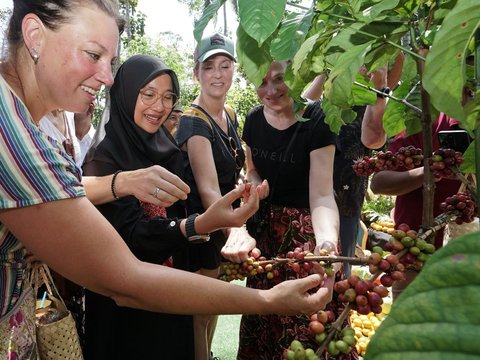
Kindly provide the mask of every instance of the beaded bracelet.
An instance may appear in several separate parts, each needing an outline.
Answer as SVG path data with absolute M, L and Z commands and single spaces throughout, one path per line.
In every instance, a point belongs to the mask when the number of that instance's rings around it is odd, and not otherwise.
M 116 193 L 115 188 L 115 182 L 117 175 L 123 170 L 117 170 L 113 175 L 111 185 L 111 191 L 113 196 L 115 200 L 118 200 L 119 198 Z

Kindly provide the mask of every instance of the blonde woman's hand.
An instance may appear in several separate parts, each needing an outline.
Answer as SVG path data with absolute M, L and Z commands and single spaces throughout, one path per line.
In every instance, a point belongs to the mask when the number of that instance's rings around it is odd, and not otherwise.
M 198 216 L 195 222 L 195 229 L 197 233 L 204 234 L 220 229 L 232 227 L 239 227 L 258 210 L 259 204 L 259 197 L 256 188 L 250 184 L 241 184 L 221 198 L 216 201 L 202 214 Z M 242 205 L 237 208 L 233 208 L 232 204 L 237 200 L 243 198 Z
M 250 236 L 247 230 L 243 226 L 236 228 L 231 228 L 230 234 L 224 246 L 221 251 L 222 256 L 226 259 L 234 263 L 241 263 L 247 260 L 251 251 L 255 248 L 256 244 L 256 240 Z
M 185 183 L 176 175 L 158 165 L 155 165 L 150 167 L 133 171 L 124 171 L 118 174 L 116 178 L 115 185 L 116 192 L 119 197 L 130 195 L 134 196 L 139 200 L 156 205 L 166 207 L 170 206 L 179 200 L 185 200 L 190 190 L 189 186 Z

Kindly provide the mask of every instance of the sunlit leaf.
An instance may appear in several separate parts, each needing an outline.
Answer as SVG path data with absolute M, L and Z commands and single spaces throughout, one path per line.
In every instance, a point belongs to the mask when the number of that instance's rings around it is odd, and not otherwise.
M 244 30 L 247 34 L 258 42 L 259 46 L 262 46 L 265 40 L 269 38 L 277 28 L 283 17 L 287 0 L 238 0 L 238 3 L 240 22 Z
M 463 156 L 464 162 L 460 167 L 460 171 L 463 173 L 467 173 L 476 174 L 475 159 L 475 140 L 470 143 L 470 144 L 466 151 L 464 152 Z
M 376 4 L 371 6 L 366 9 L 364 9 L 360 15 L 361 16 L 356 15 L 358 19 L 363 21 L 366 23 L 372 22 L 372 21 L 376 20 L 381 13 L 386 10 L 390 10 L 394 8 L 398 5 L 399 1 L 400 0 L 390 0 L 386 1 L 381 1 Z
M 480 293 L 480 233 L 474 233 L 450 241 L 447 246 L 439 250 L 431 257 L 416 278 L 393 304 L 390 314 L 384 320 L 369 343 L 364 360 L 419 360 L 430 359 L 467 360 L 480 359 L 480 342 L 477 337 L 480 332 L 480 312 L 478 308 Z
M 351 96 L 349 100 L 350 105 L 355 105 L 362 106 L 376 103 L 377 98 L 376 94 L 372 91 L 368 89 L 355 84 L 352 88 Z M 356 83 L 363 84 L 363 85 L 373 87 L 373 83 L 367 80 L 364 76 L 357 72 L 356 80 L 355 78 Z
M 200 42 L 203 33 L 205 29 L 210 21 L 216 14 L 220 7 L 224 4 L 226 0 L 215 0 L 208 5 L 203 12 L 201 17 L 195 22 L 194 31 L 193 30 L 195 41 Z
M 336 63 L 340 54 L 344 51 L 349 49 L 354 46 L 371 42 L 372 40 L 376 41 L 374 49 L 379 46 L 385 43 L 385 39 L 395 42 L 398 42 L 404 34 L 408 31 L 408 27 L 398 22 L 375 22 L 377 21 L 368 24 L 360 23 L 354 23 L 343 29 L 333 38 L 326 49 L 327 61 L 332 64 Z M 368 62 L 373 62 L 374 58 L 368 57 Z
M 294 63 L 293 70 L 294 74 L 297 74 L 303 61 L 311 52 L 320 34 L 316 34 L 305 40 L 296 54 L 293 60 L 293 65 Z
M 463 87 L 466 81 L 465 60 L 470 40 L 480 25 L 480 1 L 476 0 L 462 0 L 457 3 L 450 13 L 446 16 L 442 26 L 436 35 L 431 50 L 428 55 L 426 60 L 423 84 L 424 88 L 428 91 L 431 96 L 431 101 L 435 108 L 458 120 L 465 120 L 466 116 L 464 109 L 462 107 L 462 101 Z
M 395 136 L 406 128 L 408 122 L 409 133 L 420 131 L 419 126 L 421 126 L 421 114 L 411 109 L 401 102 L 389 99 L 387 103 L 386 110 L 383 117 L 383 125 L 388 136 Z M 411 56 L 406 56 L 404 61 L 400 85 L 394 90 L 392 95 L 396 98 L 404 100 L 420 109 L 420 105 L 421 101 L 420 96 L 419 79 L 417 73 L 416 63 Z
M 466 120 L 461 122 L 462 128 L 472 132 L 476 129 L 477 124 L 480 120 L 480 90 L 478 90 L 475 95 L 473 99 L 468 102 L 467 103 L 464 108 L 467 115 Z
M 272 42 L 270 52 L 273 58 L 277 60 L 287 60 L 292 59 L 303 42 L 310 26 L 314 13 L 310 10 L 309 12 L 302 14 L 293 13 L 289 14 L 285 20 L 281 22 L 280 29 L 276 38 Z
M 364 61 L 365 54 L 373 43 L 371 42 L 356 46 L 349 49 L 340 56 L 334 66 L 325 85 L 325 94 L 333 104 L 344 106 L 349 106 L 349 99 L 354 81 L 360 68 Z
M 260 47 L 258 46 L 258 42 L 252 38 L 243 30 L 242 26 L 238 26 L 237 31 L 237 52 L 238 60 L 248 79 L 253 83 L 255 87 L 259 86 L 268 70 L 272 61 L 273 60 L 269 54 L 269 48 L 270 44 L 266 42 Z
M 421 3 L 417 0 L 400 0 L 399 5 L 395 8 L 395 12 L 399 14 L 401 16 L 407 18 L 414 14 L 414 13 L 418 8 L 420 4 Z

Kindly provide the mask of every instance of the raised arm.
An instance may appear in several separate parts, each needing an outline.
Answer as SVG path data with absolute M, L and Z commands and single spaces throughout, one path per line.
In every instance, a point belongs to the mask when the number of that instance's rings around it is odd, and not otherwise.
M 324 241 L 329 241 L 336 245 L 338 241 L 339 225 L 339 215 L 333 192 L 333 168 L 335 145 L 330 145 L 310 152 L 310 168 L 309 183 L 310 205 L 313 227 L 317 244 L 321 246 Z
M 386 98 L 379 96 L 377 99 L 375 104 L 367 106 L 362 123 L 361 140 L 363 145 L 371 149 L 379 149 L 386 143 L 386 133 L 383 127 L 383 117 L 386 106 Z M 386 65 L 374 71 L 370 74 L 370 78 L 377 90 L 381 90 L 386 88 L 393 89 L 396 87 L 401 77 L 404 59 L 404 55 L 399 52 L 390 70 Z
M 306 99 L 313 100 L 319 100 L 321 97 L 323 93 L 324 88 L 323 87 L 326 79 L 326 75 L 324 74 L 320 74 L 315 77 L 315 78 L 310 85 L 305 91 L 303 95 Z

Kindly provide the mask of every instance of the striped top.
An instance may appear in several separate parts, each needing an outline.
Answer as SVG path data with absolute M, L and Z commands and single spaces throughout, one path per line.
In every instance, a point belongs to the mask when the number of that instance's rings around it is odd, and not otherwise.
M 0 74 L 0 210 L 24 207 L 69 198 L 84 196 L 85 192 L 81 184 L 79 170 L 57 142 L 53 142 L 40 131 L 33 121 L 26 107 L 6 82 Z M 6 314 L 15 304 L 21 293 L 26 264 L 24 258 L 26 251 L 19 241 L 4 224 L 0 223 L 0 317 Z

